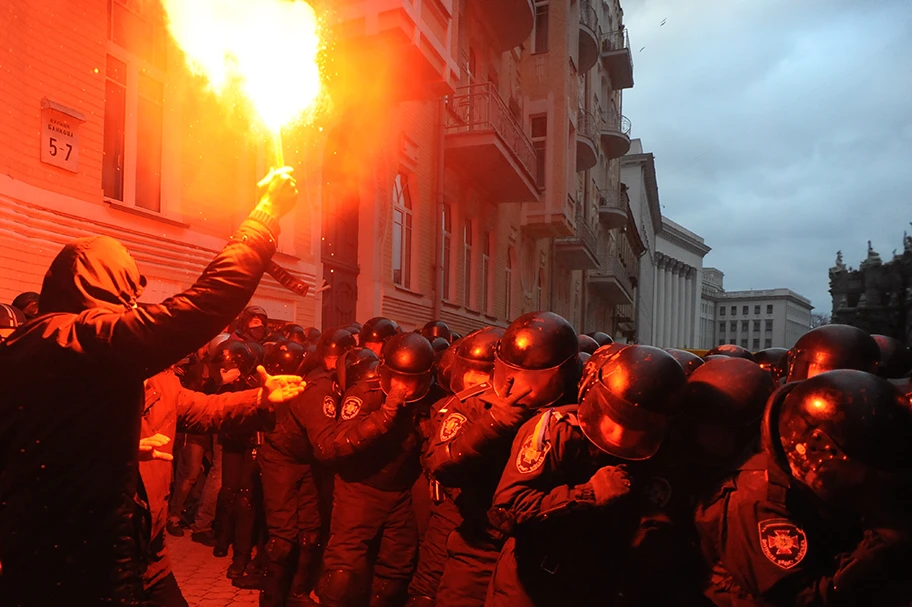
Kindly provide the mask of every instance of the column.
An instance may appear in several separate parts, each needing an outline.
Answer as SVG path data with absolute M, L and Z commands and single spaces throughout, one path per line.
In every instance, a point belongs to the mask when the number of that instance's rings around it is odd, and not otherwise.
M 657 256 L 656 277 L 656 281 L 655 285 L 656 301 L 653 311 L 655 321 L 651 344 L 661 348 L 663 343 L 664 319 L 665 291 L 665 260 L 663 256 Z
M 678 328 L 679 316 L 678 311 L 681 299 L 679 275 L 680 275 L 680 263 L 675 263 L 672 274 L 672 302 L 669 326 L 669 335 L 668 346 L 673 347 L 677 347 Z
M 689 348 L 698 348 L 695 336 L 696 332 L 694 328 L 699 327 L 699 319 L 702 315 L 695 317 L 695 310 L 699 310 L 699 299 L 696 294 L 695 283 L 695 269 L 689 268 L 686 275 L 686 293 L 687 293 L 685 342 Z
M 673 293 L 672 289 L 674 260 L 667 260 L 665 268 L 665 290 L 664 319 L 664 325 L 662 343 L 662 347 L 668 347 L 671 340 L 672 310 L 673 308 Z
M 680 305 L 677 311 L 678 316 L 677 347 L 682 349 L 685 343 L 686 327 L 687 320 L 686 311 L 687 307 L 686 280 L 687 266 L 682 266 L 678 277 L 680 296 Z

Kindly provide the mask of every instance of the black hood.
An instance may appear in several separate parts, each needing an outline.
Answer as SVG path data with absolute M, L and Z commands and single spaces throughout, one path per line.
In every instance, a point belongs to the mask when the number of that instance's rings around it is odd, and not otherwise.
M 141 292 L 145 279 L 140 274 L 134 260 L 123 245 L 113 238 L 102 236 L 79 238 L 65 246 L 53 261 L 44 279 L 39 300 L 39 314 L 64 312 L 77 313 L 93 308 L 103 308 L 119 311 L 132 308 Z

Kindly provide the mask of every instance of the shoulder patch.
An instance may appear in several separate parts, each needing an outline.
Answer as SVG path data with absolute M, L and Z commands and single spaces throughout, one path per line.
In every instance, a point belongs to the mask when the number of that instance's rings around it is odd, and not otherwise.
M 448 441 L 454 437 L 460 430 L 467 420 L 465 416 L 457 412 L 452 412 L 444 419 L 440 426 L 439 436 L 441 441 Z
M 328 395 L 324 397 L 323 402 L 322 409 L 325 416 L 330 418 L 335 419 L 336 415 L 336 402 L 332 397 Z
M 360 411 L 363 403 L 360 398 L 351 396 L 345 399 L 341 408 L 341 419 L 347 421 L 353 419 Z
M 808 548 L 806 534 L 802 529 L 787 519 L 771 519 L 758 523 L 760 545 L 763 553 L 772 563 L 783 569 L 790 569 L 796 566 L 804 559 Z
M 530 435 L 525 439 L 517 456 L 515 464 L 517 471 L 523 474 L 529 474 L 541 467 L 545 460 L 546 455 L 550 448 L 550 443 L 544 443 L 541 448 L 536 448 L 534 444 L 535 440 L 535 435 Z

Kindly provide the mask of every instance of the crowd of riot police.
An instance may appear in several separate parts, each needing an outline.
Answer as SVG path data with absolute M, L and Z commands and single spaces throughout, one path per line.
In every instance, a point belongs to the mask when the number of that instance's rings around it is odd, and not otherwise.
M 177 535 L 205 451 L 215 458 L 198 500 L 197 520 L 213 502 L 213 533 L 198 529 L 193 538 L 212 545 L 215 556 L 232 556 L 227 573 L 239 585 L 259 588 L 261 606 L 399 607 L 865 605 L 910 606 L 910 534 L 912 495 L 912 357 L 904 344 L 848 326 L 828 325 L 809 331 L 791 348 L 751 353 L 736 346 L 718 346 L 701 358 L 692 352 L 613 342 L 604 332 L 580 336 L 565 319 L 549 311 L 525 314 L 504 328 L 489 326 L 459 337 L 440 320 L 408 333 L 387 317 L 321 331 L 292 324 L 270 331 L 264 309 L 243 309 L 275 249 L 279 218 L 293 206 L 297 194 L 288 168 L 269 173 L 261 202 L 192 288 L 158 305 L 137 303 L 146 283 L 126 249 L 109 237 L 84 238 L 64 248 L 51 265 L 39 295 L 0 310 L 0 569 L 0 605 L 186 605 L 168 562 L 166 533 Z M 175 481 L 170 462 L 177 432 L 184 434 Z M 231 329 L 174 364 L 234 318 Z
M 900 342 L 839 324 L 807 332 L 791 350 L 771 349 L 753 353 L 734 345 L 719 346 L 702 358 L 688 351 L 615 343 L 606 334 L 578 335 L 564 318 L 549 312 L 528 313 L 504 328 L 487 327 L 460 337 L 439 320 L 407 333 L 386 317 L 321 332 L 291 324 L 266 337 L 266 311 L 248 307 L 233 333 L 219 336 L 196 358 L 183 360 L 177 369 L 186 387 L 215 392 L 246 390 L 257 385 L 254 370 L 260 363 L 273 375 L 298 374 L 306 379 L 305 391 L 276 412 L 276 426 L 269 432 L 220 433 L 223 476 L 216 517 L 215 554 L 234 553 L 228 575 L 242 585 L 261 588 L 261 605 L 398 606 L 635 605 L 908 605 L 912 409 L 908 395 L 909 351 Z

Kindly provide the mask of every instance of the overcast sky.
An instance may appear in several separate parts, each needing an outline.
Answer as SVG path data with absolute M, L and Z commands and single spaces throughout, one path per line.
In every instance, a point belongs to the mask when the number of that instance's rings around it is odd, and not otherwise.
M 622 0 L 633 53 L 635 88 L 624 91 L 624 113 L 632 120 L 632 136 L 642 138 L 644 150 L 654 152 L 662 213 L 703 237 L 713 249 L 703 261 L 724 271 L 726 290 L 788 287 L 811 299 L 818 312 L 831 312 L 827 272 L 840 248 L 847 264 L 856 267 L 865 258 L 868 239 L 886 262 L 895 248 L 902 252 L 902 234 L 912 220 L 912 0 Z

